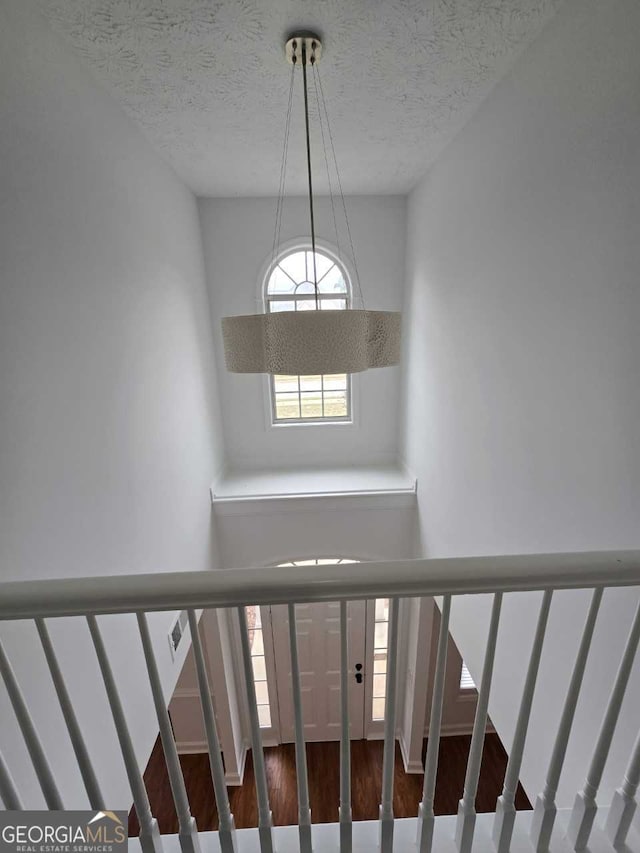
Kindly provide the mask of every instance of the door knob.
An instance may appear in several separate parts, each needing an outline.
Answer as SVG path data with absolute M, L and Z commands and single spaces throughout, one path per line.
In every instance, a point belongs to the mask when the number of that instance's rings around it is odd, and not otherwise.
M 363 667 L 362 663 L 357 663 L 356 665 L 355 663 L 355 668 L 356 672 L 360 672 L 361 671 Z
M 360 672 L 356 672 L 355 675 L 355 679 L 358 684 L 361 684 L 363 679 L 363 674 Z

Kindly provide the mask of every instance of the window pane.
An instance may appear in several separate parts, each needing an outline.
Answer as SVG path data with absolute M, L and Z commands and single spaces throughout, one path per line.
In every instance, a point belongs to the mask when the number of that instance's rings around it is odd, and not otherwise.
M 372 716 L 373 720 L 384 720 L 385 698 L 374 698 L 372 701 Z
M 340 392 L 333 392 L 325 393 L 324 398 L 324 413 L 326 417 L 346 417 L 348 414 L 347 395 L 345 390 Z
M 301 416 L 308 418 L 318 418 L 323 416 L 322 396 L 320 392 L 301 393 Z
M 387 669 L 387 655 L 386 651 L 376 651 L 374 654 L 374 675 L 381 673 L 386 673 Z
M 322 299 L 320 303 L 321 310 L 346 310 L 346 300 L 342 299 Z
M 260 726 L 262 728 L 269 728 L 271 725 L 271 715 L 270 708 L 268 704 L 264 704 L 257 707 Z
M 312 376 L 299 376 L 300 384 L 300 389 L 303 391 L 320 391 L 322 387 L 322 378 L 320 375 Z
M 334 265 L 324 277 L 318 282 L 319 288 L 323 293 L 347 293 L 347 286 L 343 274 L 337 265 Z
M 388 623 L 385 622 L 375 623 L 374 648 L 387 648 Z
M 297 283 L 304 281 L 307 277 L 305 258 L 305 251 L 298 251 L 288 255 L 280 261 L 279 266 L 286 273 Z
M 384 697 L 386 694 L 386 674 L 374 674 L 373 679 L 373 697 Z
M 254 675 L 254 679 L 257 681 L 266 681 L 266 671 L 265 660 L 264 656 L 257 656 L 252 658 L 252 663 Z
M 269 704 L 268 686 L 266 681 L 256 681 L 255 686 L 257 701 L 258 704 Z
M 388 621 L 389 605 L 389 600 L 385 598 L 386 599 L 376 599 L 375 606 L 375 621 Z
M 267 289 L 267 294 L 280 294 L 293 293 L 297 282 L 286 275 L 283 269 L 278 266 L 274 270 L 270 277 Z
M 300 412 L 299 399 L 297 394 L 276 394 L 276 399 L 275 403 L 276 407 L 276 417 L 279 419 L 283 419 L 300 418 Z
M 315 295 L 316 290 L 314 285 L 312 281 L 303 281 L 297 286 L 296 291 L 296 296 L 305 295 Z M 314 304 L 315 309 L 315 300 L 311 300 Z
M 319 284 L 321 280 L 334 265 L 334 262 L 328 257 L 317 252 L 316 253 L 316 271 Z M 308 254 L 310 269 L 312 269 L 312 254 L 310 251 Z
M 340 390 L 346 390 L 347 384 L 347 378 L 346 374 L 325 374 L 323 378 L 325 391 Z
M 461 671 L 460 684 L 460 690 L 472 690 L 477 689 L 472 676 L 464 662 L 463 662 Z
M 276 375 L 274 378 L 274 388 L 277 393 L 296 393 L 297 395 L 299 377 L 293 376 Z
M 263 634 L 262 630 L 257 628 L 252 632 L 253 636 L 251 646 L 251 652 L 252 656 L 257 656 L 264 655 L 264 649 Z
M 297 311 L 307 310 L 312 311 L 316 310 L 315 301 L 313 298 L 302 299 L 296 300 L 296 307 L 295 305 Z
M 295 311 L 295 301 L 287 301 L 273 300 L 269 302 L 269 311 L 272 313 L 288 311 Z

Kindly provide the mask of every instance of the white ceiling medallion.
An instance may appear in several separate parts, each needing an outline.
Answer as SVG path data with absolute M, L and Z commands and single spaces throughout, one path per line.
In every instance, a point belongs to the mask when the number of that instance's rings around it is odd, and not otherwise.
M 330 142 L 338 187 L 346 217 L 346 210 L 322 87 L 317 66 L 322 50 L 321 38 L 310 32 L 297 32 L 286 41 L 285 50 L 287 61 L 292 65 L 288 107 L 285 124 L 285 136 L 275 228 L 273 261 L 277 257 L 279 229 L 284 193 L 294 77 L 297 67 L 302 67 L 311 242 L 313 262 L 313 285 L 315 293 L 315 310 L 280 312 L 222 318 L 222 327 L 226 366 L 229 371 L 239 373 L 262 373 L 286 375 L 306 375 L 354 373 L 372 368 L 396 365 L 400 359 L 400 313 L 359 309 L 321 310 L 316 267 L 316 247 L 310 141 L 308 67 L 314 77 L 314 89 L 317 101 L 317 114 L 321 127 L 324 148 L 325 133 Z M 355 256 L 351 243 L 358 289 L 364 306 Z M 328 169 L 327 149 L 324 154 Z M 351 236 L 347 219 L 347 233 Z

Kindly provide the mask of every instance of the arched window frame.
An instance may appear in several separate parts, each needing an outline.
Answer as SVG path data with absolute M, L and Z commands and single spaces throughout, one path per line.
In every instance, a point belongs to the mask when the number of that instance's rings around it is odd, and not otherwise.
M 355 422 L 356 377 L 346 373 L 346 387 L 347 415 L 338 417 L 326 416 L 316 417 L 276 418 L 276 398 L 275 381 L 273 376 L 265 376 L 266 417 L 268 425 L 277 428 L 289 426 L 353 426 Z M 277 255 L 269 257 L 263 266 L 259 279 L 259 303 L 266 314 L 270 309 L 270 302 L 275 301 L 267 291 L 272 272 L 279 263 L 288 256 L 298 251 L 312 251 L 311 238 L 297 238 L 281 245 Z M 347 287 L 345 298 L 347 310 L 353 306 L 353 275 L 350 262 L 331 244 L 321 239 L 316 239 L 316 252 L 324 255 L 331 259 L 341 270 Z M 331 298 L 328 294 L 325 299 Z

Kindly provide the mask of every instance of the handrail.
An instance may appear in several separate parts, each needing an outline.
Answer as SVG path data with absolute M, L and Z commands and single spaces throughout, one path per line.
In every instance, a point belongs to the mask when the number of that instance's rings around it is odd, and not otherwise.
M 384 561 L 342 565 L 279 567 L 74 578 L 7 582 L 0 584 L 0 621 L 33 618 L 233 606 L 344 600 L 394 596 L 403 597 L 452 594 L 466 594 L 640 585 L 640 550 L 613 551 Z

